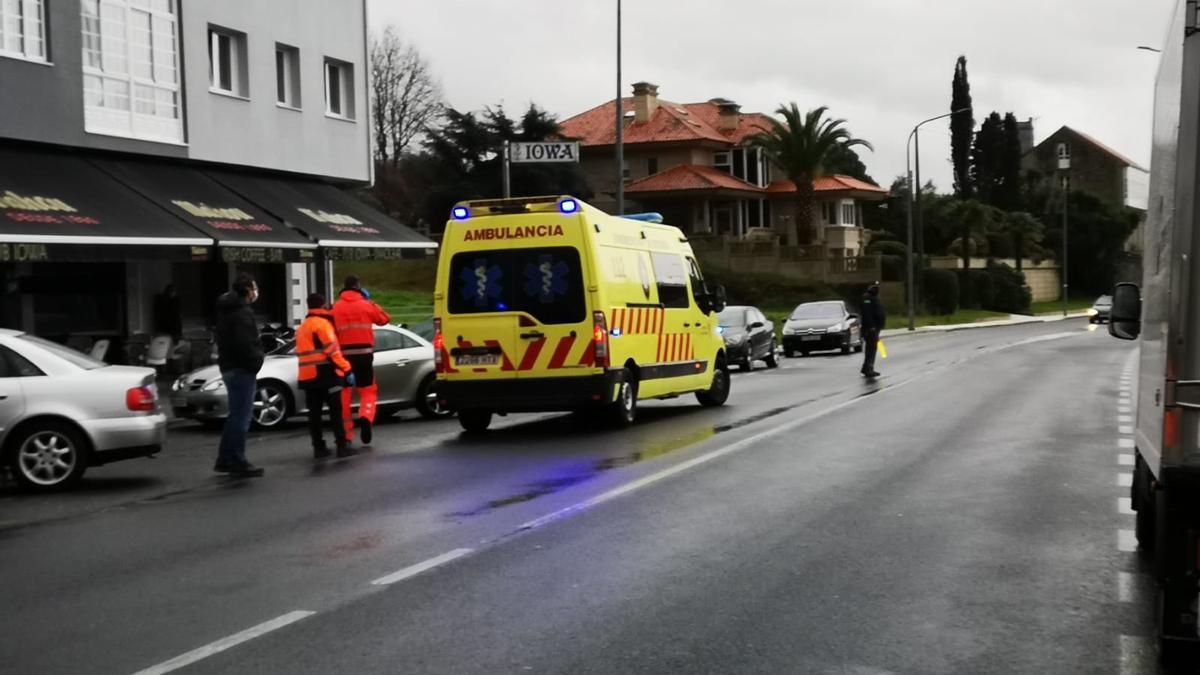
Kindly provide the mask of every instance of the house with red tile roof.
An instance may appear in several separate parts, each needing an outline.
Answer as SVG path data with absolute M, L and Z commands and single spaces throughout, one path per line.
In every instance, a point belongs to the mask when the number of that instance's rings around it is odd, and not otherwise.
M 751 136 L 771 129 L 771 118 L 761 113 L 743 113 L 737 103 L 721 97 L 698 103 L 679 104 L 659 98 L 657 85 L 641 82 L 633 84 L 633 96 L 621 99 L 623 130 L 626 211 L 648 210 L 662 212 L 665 221 L 693 235 L 717 235 L 735 239 L 769 240 L 787 231 L 794 216 L 795 185 L 781 176 L 759 150 L 748 146 Z M 887 190 L 843 175 L 823 177 L 815 182 L 819 202 L 810 231 L 816 233 L 816 242 L 825 256 L 854 257 L 861 255 L 864 245 L 862 203 L 886 199 Z M 581 143 L 581 170 L 596 193 L 594 205 L 614 212 L 617 178 L 614 170 L 616 101 L 611 101 L 561 122 L 560 134 Z
M 1088 193 L 1116 208 L 1127 207 L 1146 211 L 1148 198 L 1148 170 L 1088 134 L 1067 126 L 1063 126 L 1027 152 L 1022 159 L 1022 168 L 1035 172 L 1045 179 L 1057 175 L 1060 158 L 1068 160 L 1071 189 Z

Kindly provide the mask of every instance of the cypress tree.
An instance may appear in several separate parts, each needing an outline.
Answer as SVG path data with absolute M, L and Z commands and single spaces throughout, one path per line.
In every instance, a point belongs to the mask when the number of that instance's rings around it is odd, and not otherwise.
M 967 71 L 967 63 L 965 55 L 957 58 L 952 85 L 952 99 L 950 108 L 951 112 L 966 109 L 965 113 L 952 115 L 950 119 L 951 139 L 951 155 L 954 179 L 954 192 L 957 197 L 964 199 L 972 198 L 974 191 L 971 178 L 970 164 L 973 132 L 975 125 Z

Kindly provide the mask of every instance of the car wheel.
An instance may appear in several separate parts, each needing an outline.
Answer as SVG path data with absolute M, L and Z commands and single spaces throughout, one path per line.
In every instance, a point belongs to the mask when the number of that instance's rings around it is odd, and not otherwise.
M 65 488 L 79 482 L 87 468 L 90 451 L 87 441 L 76 429 L 59 422 L 35 423 L 20 430 L 11 445 L 10 464 L 14 478 L 20 486 L 28 490 L 47 491 Z
M 727 401 L 730 391 L 730 378 L 726 364 L 723 360 L 718 360 L 713 374 L 713 379 L 709 389 L 696 393 L 696 398 L 703 407 L 715 407 L 723 405 Z
M 787 358 L 793 358 L 795 354 L 794 350 L 786 348 L 784 350 L 784 356 Z
M 437 395 L 436 386 L 436 375 L 430 374 L 423 380 L 418 388 L 415 404 L 415 408 L 421 416 L 427 419 L 440 419 L 450 417 L 453 413 L 442 405 Z
M 777 349 L 776 344 L 772 342 L 768 353 L 763 360 L 767 366 L 767 367 L 772 369 L 778 367 L 778 362 L 776 354 Z
M 493 416 L 490 411 L 468 410 L 468 411 L 459 411 L 458 416 L 462 429 L 469 434 L 479 434 L 484 432 L 488 429 Z
M 610 421 L 614 427 L 626 427 L 632 425 L 636 418 L 637 406 L 637 382 L 631 371 L 627 368 L 622 371 L 622 378 L 618 387 L 616 400 L 610 405 L 609 412 Z
M 739 371 L 746 372 L 752 370 L 752 361 L 748 358 L 743 361 L 739 363 Z
M 810 353 L 810 350 L 806 350 L 802 349 L 800 352 L 801 357 L 808 357 Z
M 290 416 L 291 408 L 290 395 L 285 386 L 278 382 L 272 381 L 263 381 L 258 383 L 253 403 L 252 416 L 252 421 L 255 427 L 263 429 L 278 428 Z

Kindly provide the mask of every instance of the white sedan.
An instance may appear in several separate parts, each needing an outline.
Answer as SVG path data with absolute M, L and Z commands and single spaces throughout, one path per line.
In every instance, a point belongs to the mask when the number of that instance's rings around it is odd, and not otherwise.
M 419 335 L 402 327 L 390 325 L 375 327 L 374 373 L 378 389 L 378 410 L 380 415 L 391 414 L 403 408 L 414 407 L 424 417 L 434 419 L 448 416 L 452 414 L 441 406 L 435 391 L 436 377 L 432 345 Z M 276 428 L 290 417 L 306 413 L 305 398 L 298 386 L 298 366 L 294 351 L 294 342 L 289 341 L 267 356 L 259 373 L 252 417 L 253 424 L 260 428 Z M 214 425 L 224 420 L 228 411 L 227 395 L 218 369 L 215 365 L 196 370 L 177 379 L 172 388 L 171 403 L 175 416 Z
M 14 330 L 0 329 L 0 463 L 9 467 L 15 480 L 24 488 L 36 490 L 58 489 L 79 481 L 88 467 L 119 460 L 153 455 L 160 451 L 165 438 L 167 419 L 159 404 L 153 369 L 109 365 L 64 346 Z

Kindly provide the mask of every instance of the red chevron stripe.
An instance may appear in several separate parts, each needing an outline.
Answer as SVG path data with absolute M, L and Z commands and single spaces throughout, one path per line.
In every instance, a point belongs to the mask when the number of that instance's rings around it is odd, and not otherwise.
M 624 332 L 624 326 L 627 316 L 627 310 L 623 309 L 616 309 L 614 313 L 614 326 L 612 327 Z
M 519 366 L 519 370 L 526 371 L 533 369 L 544 345 L 546 341 L 544 337 L 536 340 L 529 344 Z
M 649 313 L 648 310 L 643 308 L 644 309 L 639 309 L 639 327 L 638 332 L 643 334 L 647 332 L 646 329 L 648 320 L 647 317 Z
M 584 352 L 579 362 L 579 366 L 590 367 L 595 366 L 595 349 L 591 345 L 584 348 Z
M 657 340 L 658 344 L 657 349 L 656 362 L 662 362 L 663 358 L 663 344 L 664 340 L 662 335 L 659 335 Z
M 549 369 L 555 369 L 562 368 L 571 349 L 576 340 L 574 336 L 567 336 L 560 339 L 549 365 Z

